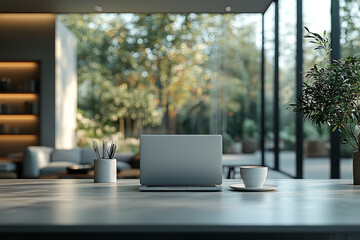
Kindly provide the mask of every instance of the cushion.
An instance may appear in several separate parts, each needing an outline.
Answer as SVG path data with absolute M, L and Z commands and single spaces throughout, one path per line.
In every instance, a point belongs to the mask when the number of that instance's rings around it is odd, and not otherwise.
M 51 157 L 51 154 L 53 150 L 52 148 L 43 146 L 30 146 L 26 149 L 25 158 L 25 159 L 28 158 L 30 162 L 34 161 L 38 161 L 37 162 L 36 168 L 40 168 L 47 165 L 50 161 Z
M 66 172 L 66 168 L 69 166 L 74 165 L 74 163 L 72 162 L 64 162 L 56 161 L 58 162 L 53 162 L 49 163 L 46 167 L 40 169 L 40 175 L 45 175 L 52 174 L 60 172 Z
M 119 161 L 125 162 L 129 162 L 136 154 L 132 152 L 122 152 L 120 153 L 116 153 L 114 157 L 115 158 Z
M 30 146 L 26 148 L 24 160 L 23 165 L 22 177 L 27 178 L 35 178 L 39 177 L 40 171 L 41 168 L 46 166 L 50 161 L 51 157 L 51 154 L 53 150 L 52 148 L 43 146 Z
M 78 164 L 80 163 L 81 155 L 81 150 L 79 149 L 66 149 L 59 150 L 61 149 L 56 149 L 52 152 L 51 157 L 51 162 L 70 162 Z
M 81 158 L 80 163 L 83 164 L 94 164 L 94 160 L 96 157 L 94 150 L 90 148 L 83 148 L 81 151 Z

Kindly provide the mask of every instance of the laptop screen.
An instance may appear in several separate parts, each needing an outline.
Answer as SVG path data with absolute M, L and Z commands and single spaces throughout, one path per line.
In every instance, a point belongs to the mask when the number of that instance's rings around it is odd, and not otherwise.
M 222 135 L 141 135 L 140 140 L 140 182 L 144 185 L 188 185 L 221 184 L 222 180 Z

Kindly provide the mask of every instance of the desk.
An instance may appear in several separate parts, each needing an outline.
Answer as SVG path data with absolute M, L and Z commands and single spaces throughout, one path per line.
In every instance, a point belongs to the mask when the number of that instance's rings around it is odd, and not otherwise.
M 242 239 L 302 239 L 309 236 L 313 239 L 325 239 L 338 236 L 348 239 L 360 239 L 360 186 L 351 185 L 351 180 L 268 180 L 268 184 L 276 184 L 281 187 L 276 191 L 257 193 L 230 191 L 228 186 L 236 180 L 226 180 L 223 184 L 223 192 L 138 192 L 139 180 L 118 180 L 117 184 L 96 184 L 87 179 L 34 180 L 10 179 L 0 181 L 0 238 L 23 239 L 44 239 L 57 238 L 69 240 L 79 236 L 88 239 L 157 239 L 172 237 L 180 239 Z

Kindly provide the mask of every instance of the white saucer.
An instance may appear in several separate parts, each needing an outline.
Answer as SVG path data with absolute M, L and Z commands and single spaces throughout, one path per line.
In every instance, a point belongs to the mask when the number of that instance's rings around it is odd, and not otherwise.
M 247 188 L 243 185 L 245 184 L 233 184 L 228 187 L 232 188 L 233 190 L 244 191 L 253 192 L 257 192 L 272 191 L 277 189 L 279 187 L 276 185 L 265 184 L 260 188 Z

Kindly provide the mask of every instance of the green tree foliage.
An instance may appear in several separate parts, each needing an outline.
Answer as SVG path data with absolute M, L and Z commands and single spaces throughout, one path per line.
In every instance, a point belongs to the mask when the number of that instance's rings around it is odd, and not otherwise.
M 57 16 L 78 38 L 79 120 L 79 128 L 89 128 L 89 136 L 98 136 L 107 135 L 119 131 L 119 121 L 126 118 L 125 125 L 135 124 L 140 128 L 155 128 L 161 126 L 167 130 L 171 128 L 171 118 L 178 121 L 176 132 L 209 133 L 209 120 L 214 117 L 211 113 L 211 99 L 215 99 L 215 104 L 222 106 L 215 109 L 215 113 L 220 112 L 225 124 L 221 130 L 235 136 L 241 134 L 241 122 L 246 114 L 255 120 L 259 86 L 260 56 L 254 33 L 255 28 L 253 24 L 238 24 L 245 20 L 239 15 L 183 14 L 94 14 L 82 15 L 75 14 Z
M 340 3 L 341 28 L 341 34 L 342 56 L 360 56 L 360 0 L 341 0 Z

